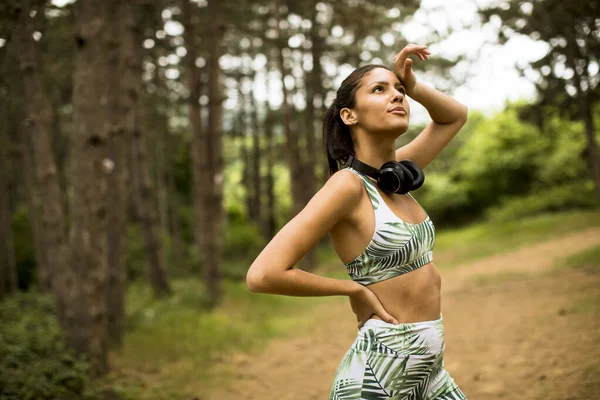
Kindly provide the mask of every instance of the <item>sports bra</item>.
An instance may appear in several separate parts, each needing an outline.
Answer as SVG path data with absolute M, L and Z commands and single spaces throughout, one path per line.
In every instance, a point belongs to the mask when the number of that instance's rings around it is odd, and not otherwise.
M 368 285 L 386 280 L 409 272 L 419 268 L 432 261 L 432 252 L 435 240 L 435 228 L 427 213 L 425 220 L 417 224 L 412 224 L 404 221 L 397 217 L 387 205 L 376 188 L 376 183 L 352 168 L 345 168 L 361 178 L 367 191 L 374 210 L 375 220 L 375 229 L 371 240 L 364 252 L 351 261 L 345 264 L 346 269 L 350 277 L 355 281 L 363 285 Z

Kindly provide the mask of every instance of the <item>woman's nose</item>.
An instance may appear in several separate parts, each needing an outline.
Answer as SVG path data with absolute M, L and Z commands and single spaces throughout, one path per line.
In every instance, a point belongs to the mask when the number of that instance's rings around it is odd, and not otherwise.
M 403 102 L 403 98 L 404 98 L 403 94 L 399 91 L 396 91 L 392 100 L 392 102 L 400 101 L 398 102 L 402 103 Z

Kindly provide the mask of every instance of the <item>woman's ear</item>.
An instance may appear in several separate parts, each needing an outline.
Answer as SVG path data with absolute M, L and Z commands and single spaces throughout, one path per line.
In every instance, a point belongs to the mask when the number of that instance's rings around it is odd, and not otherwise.
M 343 108 L 340 112 L 340 117 L 344 123 L 348 126 L 355 125 L 357 122 L 357 117 L 356 113 L 352 110 L 348 108 Z

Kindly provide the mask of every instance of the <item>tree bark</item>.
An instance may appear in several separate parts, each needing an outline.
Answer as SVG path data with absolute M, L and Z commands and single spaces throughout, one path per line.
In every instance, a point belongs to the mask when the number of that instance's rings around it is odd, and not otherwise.
M 107 19 L 106 55 L 107 59 L 107 105 L 109 129 L 108 136 L 108 158 L 113 163 L 107 167 L 107 187 L 108 225 L 106 230 L 108 251 L 107 256 L 107 283 L 106 297 L 108 314 L 107 325 L 109 339 L 112 344 L 120 346 L 125 329 L 125 296 L 126 274 L 125 240 L 126 236 L 126 201 L 127 163 L 126 152 L 127 144 L 122 123 L 124 117 L 121 102 L 122 91 L 120 79 L 121 71 L 123 67 L 120 62 L 120 38 L 124 23 L 120 0 L 109 0 L 108 5 L 116 17 Z
M 238 95 L 239 103 L 237 111 L 236 120 L 234 124 L 234 137 L 238 138 L 240 142 L 240 147 L 241 159 L 243 163 L 242 172 L 242 184 L 245 189 L 246 193 L 245 199 L 248 216 L 250 221 L 254 222 L 258 222 L 258 218 L 260 211 L 256 209 L 256 198 L 258 196 L 255 177 L 253 169 L 254 165 L 251 160 L 252 155 L 246 137 L 247 116 L 246 107 L 248 100 L 242 89 L 243 81 L 243 74 L 238 77 L 239 82 L 238 89 Z
M 252 92 L 250 98 L 251 111 L 253 132 L 252 143 L 251 161 L 252 165 L 252 181 L 254 184 L 254 188 L 253 207 L 255 216 L 255 220 L 258 224 L 263 220 L 262 205 L 262 187 L 261 164 L 261 146 L 260 144 L 261 132 L 258 114 L 258 107 L 256 101 L 256 87 L 255 83 L 256 79 L 256 71 L 253 69 L 252 84 Z
M 207 289 L 213 304 L 217 304 L 222 296 L 221 273 L 223 220 L 224 216 L 223 201 L 223 195 L 224 163 L 222 145 L 222 104 L 223 98 L 221 85 L 219 60 L 223 52 L 223 40 L 225 28 L 221 10 L 222 4 L 216 1 L 209 1 L 207 11 L 211 23 L 210 27 L 209 58 L 209 78 L 208 82 L 209 110 L 208 131 L 206 137 L 206 146 L 209 171 L 209 179 L 207 203 L 207 217 L 203 224 L 207 233 L 204 251 L 203 250 L 205 279 Z
M 276 57 L 278 68 L 281 74 L 282 92 L 282 101 L 281 110 L 283 118 L 283 127 L 286 139 L 286 156 L 290 173 L 290 182 L 292 194 L 292 217 L 300 212 L 304 205 L 303 183 L 304 183 L 302 167 L 302 162 L 299 147 L 299 140 L 297 130 L 292 125 L 292 109 L 288 99 L 289 95 L 288 90 L 285 84 L 285 78 L 287 74 L 287 70 L 285 66 L 284 53 L 285 46 L 278 23 L 276 25 L 278 47 L 276 53 Z M 279 1 L 274 1 L 275 19 L 279 22 L 281 18 L 279 10 Z
M 165 133 L 160 128 L 152 130 L 154 138 L 155 177 L 154 179 L 156 186 L 158 217 L 161 235 L 168 234 L 169 230 L 168 205 L 168 199 L 166 185 L 166 174 L 167 152 L 165 152 L 166 146 L 164 138 Z
M 28 210 L 34 242 L 36 263 L 38 271 L 38 281 L 39 287 L 42 292 L 50 292 L 51 288 L 51 272 L 47 260 L 47 250 L 43 238 L 43 229 L 40 222 L 39 211 L 39 203 L 38 184 L 33 174 L 32 159 L 30 152 L 30 143 L 28 131 L 21 134 L 20 145 L 24 179 L 27 195 Z
M 71 253 L 67 243 L 65 219 L 63 212 L 63 199 L 58 178 L 57 169 L 52 149 L 52 110 L 43 87 L 37 64 L 29 14 L 30 10 L 29 3 L 25 1 L 19 9 L 20 17 L 15 37 L 19 50 L 19 60 L 27 102 L 27 113 L 32 135 L 33 151 L 35 162 L 35 171 L 39 185 L 42 212 L 43 238 L 44 248 L 53 250 L 47 252 L 47 260 L 50 271 L 52 290 L 56 304 L 58 318 L 65 333 L 69 344 L 74 347 L 77 341 L 76 327 L 77 329 L 75 306 L 78 302 L 76 287 L 76 278 L 71 259 Z
M 178 210 L 179 210 L 179 202 L 175 182 L 173 160 L 169 160 L 166 164 L 167 192 L 167 200 L 169 220 L 169 229 L 172 240 L 172 260 L 175 265 L 179 265 L 183 257 L 183 253 L 182 236 Z M 174 154 L 177 146 L 171 142 L 175 138 L 168 138 L 165 140 L 166 150 L 169 154 Z M 165 127 L 165 131 L 169 128 Z M 168 132 L 164 134 L 168 136 Z
M 84 353 L 89 357 L 94 375 L 106 373 L 108 368 L 107 349 L 107 304 L 106 295 L 107 259 L 106 230 L 107 220 L 105 158 L 107 154 L 109 141 L 106 126 L 106 81 L 105 36 L 109 14 L 109 8 L 104 0 L 83 0 L 75 4 L 75 40 L 76 46 L 73 85 L 73 115 L 74 121 L 72 147 L 73 202 L 71 209 L 71 248 L 73 252 L 73 266 L 76 270 L 80 295 L 78 299 L 78 313 L 77 324 L 74 328 L 75 338 L 74 347 L 80 353 Z
M 2 269 L 0 279 L 3 279 L 3 291 L 9 293 L 17 291 L 18 287 L 18 274 L 16 268 L 16 261 L 14 249 L 14 240 L 12 228 L 12 216 L 10 200 L 11 194 L 8 181 L 6 149 L 6 141 L 0 139 L 0 192 L 5 193 L 0 199 L 0 238 L 2 241 L 0 253 L 0 269 Z
M 276 219 L 276 201 L 274 187 L 274 167 L 276 160 L 276 151 L 275 144 L 273 140 L 273 116 L 270 107 L 270 103 L 267 98 L 265 101 L 265 108 L 266 112 L 264 128 L 265 130 L 265 136 L 266 174 L 265 178 L 266 210 L 263 228 L 264 235 L 268 240 L 275 235 L 277 226 Z M 270 81 L 268 76 L 269 68 L 269 62 L 267 62 L 266 87 L 266 92 L 269 93 L 270 89 Z
M 194 238 L 195 250 L 200 254 L 204 252 L 205 246 L 205 224 L 208 214 L 205 202 L 207 197 L 205 193 L 208 189 L 209 182 L 208 167 L 210 162 L 206 158 L 207 151 L 200 104 L 199 100 L 202 88 L 200 72 L 195 63 L 197 56 L 196 31 L 196 22 L 194 18 L 194 11 L 198 11 L 190 5 L 190 0 L 181 0 L 182 14 L 182 23 L 184 27 L 184 40 L 187 52 L 184 61 L 188 89 L 190 93 L 187 100 L 188 112 L 192 133 L 191 155 L 193 184 L 192 194 L 194 219 Z
M 319 181 L 323 181 L 328 174 L 327 167 L 327 163 L 321 139 L 321 129 L 322 113 L 325 96 L 323 85 L 323 70 L 321 62 L 323 54 L 324 41 L 319 34 L 319 23 L 317 19 L 317 8 L 318 0 L 312 0 L 312 6 L 310 19 L 311 25 L 309 36 L 311 43 L 312 69 L 308 75 L 307 84 L 307 118 L 309 123 L 307 127 L 309 134 L 308 151 L 311 156 L 310 162 L 313 164 L 312 170 L 313 174 L 311 178 L 313 179 L 311 196 L 313 195 L 317 186 Z M 316 97 L 322 106 L 317 109 L 314 104 Z
M 122 37 L 122 54 L 124 66 L 122 74 L 122 91 L 124 95 L 122 102 L 125 117 L 124 133 L 129 143 L 131 161 L 130 168 L 132 187 L 133 208 L 141 223 L 149 268 L 149 277 L 150 283 L 156 296 L 168 295 L 171 291 L 164 268 L 163 251 L 159 236 L 157 213 L 154 200 L 154 191 L 151 181 L 147 156 L 148 152 L 144 136 L 144 119 L 140 102 L 143 84 L 142 79 L 142 59 L 140 41 L 141 37 L 140 6 L 134 2 L 127 2 L 123 4 L 124 31 Z

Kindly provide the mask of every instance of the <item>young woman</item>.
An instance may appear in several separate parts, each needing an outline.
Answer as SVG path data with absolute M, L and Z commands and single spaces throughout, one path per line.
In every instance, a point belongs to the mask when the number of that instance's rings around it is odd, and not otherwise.
M 411 54 L 425 61 L 430 54 L 426 47 L 409 44 L 394 59 L 397 74 L 384 66 L 366 65 L 356 69 L 344 80 L 337 92 L 337 97 L 325 115 L 323 129 L 331 175 L 327 182 L 300 213 L 278 232 L 253 263 L 247 274 L 248 288 L 254 292 L 299 296 L 347 295 L 359 326 L 358 337 L 339 365 L 330 394 L 330 399 L 466 399 L 443 366 L 444 333 L 440 307 L 440 276 L 432 260 L 435 233 L 433 223 L 423 209 L 407 192 L 419 187 L 423 179 L 421 169 L 426 167 L 457 133 L 467 119 L 467 108 L 455 100 L 418 82 L 412 70 Z M 293 268 L 296 263 L 328 233 L 352 280 L 340 280 L 323 277 Z M 407 96 L 420 103 L 427 109 L 433 121 L 409 144 L 396 150 L 394 141 L 408 129 L 410 111 Z

